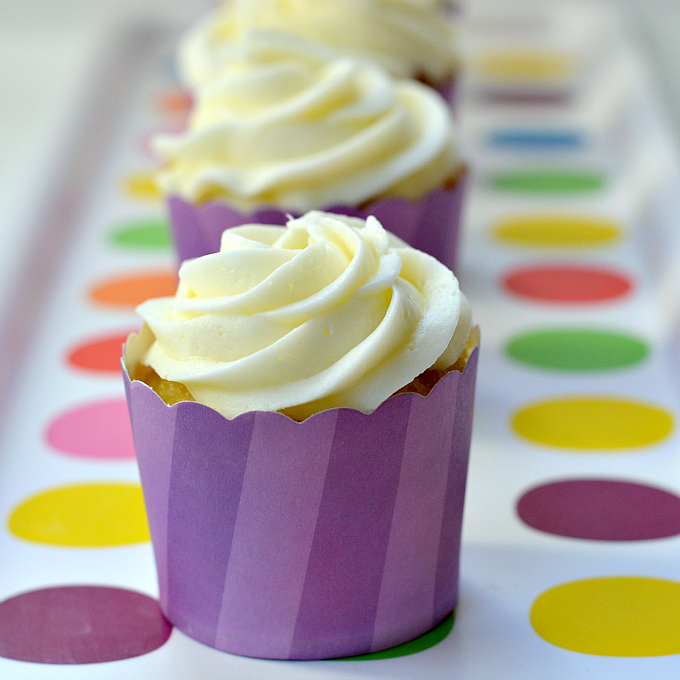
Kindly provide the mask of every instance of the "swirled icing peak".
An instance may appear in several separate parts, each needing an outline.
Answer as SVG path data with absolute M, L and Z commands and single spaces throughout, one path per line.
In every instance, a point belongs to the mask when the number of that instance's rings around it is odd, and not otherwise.
M 157 135 L 153 146 L 166 163 L 157 176 L 165 194 L 176 194 L 189 201 L 224 200 L 243 213 L 266 206 L 302 213 L 312 209 L 343 205 L 356 206 L 368 200 L 392 194 L 414 200 L 445 184 L 460 164 L 449 107 L 434 91 L 414 81 L 395 81 L 378 67 L 349 57 L 334 57 L 325 49 L 285 36 L 256 33 L 240 43 L 240 51 L 218 79 L 200 90 L 187 132 L 177 135 Z
M 231 0 L 195 24 L 180 42 L 179 67 L 183 79 L 190 87 L 200 87 L 215 78 L 233 55 L 233 44 L 252 28 L 274 31 L 332 47 L 342 52 L 371 59 L 397 77 L 423 77 L 434 83 L 442 82 L 451 76 L 456 66 L 453 30 L 445 11 L 437 3 L 414 0 Z
M 281 227 L 250 224 L 224 231 L 220 252 L 184 262 L 179 272 L 180 282 L 175 298 L 160 298 L 145 302 L 137 309 L 156 338 L 141 360 L 163 379 L 184 384 L 194 398 L 230 418 L 252 410 L 281 411 L 299 420 L 321 410 L 339 406 L 355 408 L 367 413 L 430 367 L 445 369 L 462 354 L 470 329 L 470 309 L 452 272 L 432 257 L 414 249 L 385 231 L 373 216 L 366 220 L 314 211 Z

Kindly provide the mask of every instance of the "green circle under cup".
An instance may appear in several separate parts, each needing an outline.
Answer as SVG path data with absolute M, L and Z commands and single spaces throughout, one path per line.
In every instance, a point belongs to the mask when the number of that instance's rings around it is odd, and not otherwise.
M 512 359 L 531 366 L 560 371 L 592 371 L 618 369 L 628 367 L 640 362 L 647 356 L 649 350 L 644 342 L 634 337 L 615 332 L 593 329 L 563 328 L 561 329 L 549 329 L 524 333 L 513 338 L 506 344 L 506 352 Z
M 116 228 L 110 235 L 110 243 L 117 247 L 134 250 L 168 250 L 171 244 L 169 229 L 167 222 L 161 218 L 150 218 L 131 221 L 123 224 Z
M 346 661 L 375 660 L 406 656 L 420 652 L 434 646 L 446 638 L 453 628 L 455 617 L 455 612 L 452 612 L 436 626 L 426 633 L 414 639 L 391 648 L 380 651 L 357 656 L 340 658 L 335 660 Z
M 605 178 L 601 173 L 590 171 L 562 170 L 515 170 L 492 174 L 489 178 L 490 187 L 497 190 L 516 193 L 543 194 L 579 194 L 597 191 L 605 187 Z

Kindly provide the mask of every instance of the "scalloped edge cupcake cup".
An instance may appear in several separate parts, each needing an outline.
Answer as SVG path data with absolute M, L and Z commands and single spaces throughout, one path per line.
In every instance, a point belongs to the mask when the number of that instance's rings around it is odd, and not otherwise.
M 435 90 L 447 103 L 451 109 L 455 109 L 459 85 L 460 73 L 454 72 L 451 76 L 438 82 L 434 83 L 425 78 L 417 78 L 418 81 Z
M 130 379 L 126 365 L 134 367 L 153 336 L 145 326 L 141 336 L 131 335 L 124 349 L 123 372 L 138 462 L 158 572 L 161 606 L 168 619 L 188 636 L 219 650 L 246 656 L 276 659 L 323 659 L 353 656 L 386 649 L 420 636 L 437 625 L 454 609 L 457 600 L 460 540 L 471 431 L 478 348 L 473 351 L 463 373 L 453 370 L 438 382 L 427 397 L 412 393 L 394 394 L 369 415 L 349 408 L 331 408 L 299 423 L 278 412 L 249 412 L 230 420 L 200 402 L 182 402 L 168 407 L 148 385 Z
M 389 197 L 370 202 L 358 208 L 338 205 L 319 209 L 365 219 L 370 215 L 374 215 L 386 229 L 416 248 L 432 255 L 455 272 L 457 247 L 467 171 L 462 168 L 450 187 L 434 190 L 416 202 L 401 198 Z M 226 229 L 250 223 L 285 225 L 290 214 L 296 217 L 301 214 L 274 208 L 262 208 L 249 213 L 242 213 L 222 201 L 210 201 L 200 205 L 193 204 L 176 195 L 172 195 L 167 198 L 168 210 L 176 249 L 180 262 L 219 251 L 222 232 Z

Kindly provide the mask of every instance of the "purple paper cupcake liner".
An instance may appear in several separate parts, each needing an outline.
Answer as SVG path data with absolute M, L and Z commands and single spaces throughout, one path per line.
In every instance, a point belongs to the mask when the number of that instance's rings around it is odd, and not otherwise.
M 459 77 L 455 74 L 439 83 L 433 85 L 426 80 L 420 80 L 425 84 L 433 88 L 449 105 L 454 110 L 456 103 L 456 96 L 458 92 Z
M 123 368 L 131 420 L 158 573 L 162 609 L 170 621 L 188 635 L 209 646 L 239 655 L 281 659 L 321 659 L 357 655 L 392 647 L 425 633 L 451 612 L 456 605 L 461 528 L 471 430 L 478 349 L 474 350 L 463 373 L 454 370 L 442 378 L 427 397 L 412 393 L 395 394 L 369 415 L 345 407 L 322 412 L 298 423 L 277 412 L 251 412 L 230 420 L 199 402 L 181 402 L 169 408 L 147 384 L 132 380 Z
M 384 198 L 360 208 L 333 206 L 323 210 L 365 219 L 370 215 L 374 215 L 386 229 L 416 248 L 430 254 L 455 271 L 459 227 L 466 181 L 464 173 L 456 181 L 453 187 L 434 191 L 415 203 L 403 198 Z M 168 198 L 170 218 L 175 244 L 180 261 L 201 256 L 219 251 L 221 235 L 225 229 L 249 223 L 286 225 L 288 215 L 299 216 L 299 213 L 285 212 L 271 207 L 244 214 L 219 201 L 213 201 L 197 206 L 178 196 L 174 195 Z

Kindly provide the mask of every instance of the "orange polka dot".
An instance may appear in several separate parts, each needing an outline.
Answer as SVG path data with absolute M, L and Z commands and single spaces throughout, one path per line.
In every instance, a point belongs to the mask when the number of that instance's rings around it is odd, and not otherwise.
M 166 115 L 186 115 L 192 107 L 192 99 L 190 93 L 186 90 L 180 87 L 172 87 L 164 90 L 157 96 L 155 103 L 156 108 L 159 113 Z
M 97 283 L 89 292 L 89 299 L 93 302 L 109 306 L 133 308 L 150 298 L 169 296 L 174 296 L 177 286 L 177 274 L 169 271 L 132 274 L 115 277 Z

